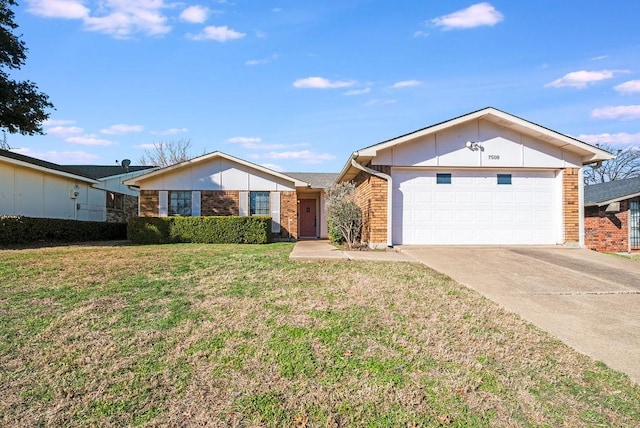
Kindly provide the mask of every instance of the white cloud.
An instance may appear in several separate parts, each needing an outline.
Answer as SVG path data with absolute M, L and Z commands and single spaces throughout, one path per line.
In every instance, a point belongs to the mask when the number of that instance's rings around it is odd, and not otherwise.
M 126 38 L 135 33 L 142 33 L 148 35 L 160 35 L 165 34 L 171 31 L 171 27 L 166 24 L 167 18 L 161 11 L 169 6 L 164 4 L 164 0 L 138 0 L 134 1 L 126 0 L 105 0 L 96 10 L 100 12 L 107 12 L 98 16 L 90 16 L 83 19 L 86 30 L 100 32 L 112 35 L 117 38 Z
M 204 23 L 207 19 L 209 14 L 209 10 L 207 7 L 196 5 L 185 8 L 180 14 L 179 18 L 185 22 L 194 23 Z
M 602 56 L 597 56 L 590 59 L 593 61 L 597 61 L 602 60 L 608 58 L 608 55 L 600 55 Z
M 431 23 L 446 30 L 457 29 L 465 29 L 483 26 L 492 26 L 502 21 L 504 17 L 500 12 L 495 9 L 492 5 L 486 2 L 482 2 L 471 6 L 465 9 L 460 10 L 448 15 L 442 16 L 431 20 Z
M 171 28 L 167 23 L 168 19 L 162 11 L 173 6 L 164 4 L 164 0 L 107 0 L 92 2 L 93 10 L 85 5 L 89 2 L 78 0 L 29 0 L 29 12 L 41 16 L 52 18 L 78 19 L 82 21 L 86 30 L 104 33 L 119 38 L 127 38 L 137 33 L 149 35 L 161 35 L 170 32 Z
M 86 136 L 70 137 L 64 140 L 69 143 L 81 145 L 98 146 L 109 146 L 115 144 L 114 142 L 104 139 L 99 139 L 92 135 L 84 135 Z
M 278 58 L 279 56 L 278 54 L 274 54 L 267 58 L 259 59 L 249 60 L 245 62 L 245 65 L 249 66 L 253 66 L 269 64 L 270 63 L 274 60 Z
M 122 134 L 142 132 L 144 130 L 143 126 L 139 125 L 117 124 L 101 130 L 100 132 L 104 134 L 111 135 Z
M 145 144 L 141 144 L 133 146 L 134 148 L 147 149 L 153 149 L 157 146 L 156 145 L 155 143 L 143 143 Z
M 357 83 L 354 81 L 332 81 L 325 78 L 319 77 L 309 77 L 307 78 L 299 79 L 293 82 L 293 86 L 297 88 L 323 89 L 334 88 L 340 88 L 349 87 L 354 85 Z
M 259 137 L 243 137 L 237 136 L 239 137 L 233 137 L 226 140 L 227 142 L 232 143 L 238 143 L 242 144 L 253 143 L 259 143 L 263 140 Z
M 617 133 L 615 134 L 603 133 L 601 134 L 583 134 L 578 136 L 577 139 L 592 144 L 598 144 L 607 143 L 615 145 L 636 145 L 640 144 L 640 133 L 631 134 L 629 133 Z
M 373 99 L 364 104 L 366 105 L 365 106 L 387 105 L 394 104 L 398 101 L 394 99 Z
M 344 95 L 351 96 L 366 94 L 370 92 L 372 90 L 368 87 L 361 89 L 356 89 L 345 92 Z
M 80 19 L 87 17 L 90 11 L 80 0 L 29 0 L 28 3 L 29 4 L 28 11 L 36 15 L 51 18 Z
M 298 160 L 304 163 L 320 163 L 326 161 L 335 159 L 334 155 L 327 153 L 320 153 L 307 150 L 300 151 L 292 151 L 274 152 L 270 152 L 264 156 L 270 159 L 291 160 Z
M 80 151 L 52 151 L 40 152 L 32 150 L 28 148 L 14 149 L 14 152 L 55 163 L 68 165 L 69 164 L 88 164 L 95 163 L 100 157 L 96 155 Z
M 615 90 L 620 93 L 625 94 L 629 94 L 640 93 L 640 80 L 631 80 L 626 82 L 625 82 L 614 87 Z
M 82 128 L 74 126 L 56 126 L 46 129 L 46 134 L 55 136 L 66 137 L 72 135 L 80 134 L 84 132 Z
M 413 37 L 418 38 L 425 38 L 429 36 L 429 33 L 421 30 L 419 30 L 414 32 Z
M 394 89 L 395 89 L 408 87 L 421 85 L 422 82 L 421 82 L 417 80 L 407 80 L 405 81 L 400 81 L 395 83 L 390 87 Z
M 43 122 L 44 127 L 45 126 L 64 126 L 71 125 L 75 124 L 76 120 L 62 120 L 48 119 Z
M 171 128 L 161 131 L 152 131 L 149 133 L 156 135 L 175 135 L 181 133 L 185 133 L 189 131 L 189 129 L 187 128 Z
M 222 26 L 218 27 L 214 26 L 206 26 L 200 33 L 196 34 L 190 34 L 186 36 L 190 39 L 197 41 L 208 41 L 208 40 L 220 42 L 225 42 L 231 40 L 239 39 L 244 37 L 247 35 L 245 34 L 229 28 L 226 26 Z
M 596 82 L 613 78 L 616 74 L 629 72 L 626 70 L 611 70 L 589 71 L 582 70 L 565 74 L 564 76 L 545 85 L 545 87 L 572 87 L 580 89 L 587 87 L 588 85 Z
M 605 119 L 612 119 L 629 120 L 640 119 L 640 105 L 628 105 L 624 106 L 610 106 L 598 109 L 594 109 L 591 113 L 592 118 Z
M 262 166 L 278 172 L 283 172 L 284 170 L 281 166 L 271 163 L 261 163 Z
M 272 12 L 277 13 L 277 12 L 281 12 L 282 10 L 281 8 L 277 7 L 273 8 L 272 7 Z

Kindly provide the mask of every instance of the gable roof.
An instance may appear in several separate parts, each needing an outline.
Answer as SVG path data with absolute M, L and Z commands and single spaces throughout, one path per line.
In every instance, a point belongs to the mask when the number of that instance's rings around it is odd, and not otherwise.
M 285 172 L 289 176 L 308 183 L 312 189 L 326 189 L 332 186 L 338 177 L 339 173 L 316 173 L 294 172 Z
M 91 178 L 96 180 L 108 177 L 142 171 L 155 168 L 154 166 L 130 166 L 126 169 L 121 166 L 115 165 L 114 166 L 108 165 L 64 165 L 63 167 L 69 171 L 73 171 L 80 175 Z
M 353 153 L 352 157 L 364 166 L 382 150 L 390 148 L 470 121 L 482 119 L 533 137 L 555 146 L 574 152 L 581 157 L 583 164 L 587 164 L 605 160 L 612 159 L 614 155 L 595 146 L 513 115 L 492 107 L 488 107 L 439 123 L 363 148 Z M 354 176 L 357 172 L 351 165 L 351 159 L 349 159 L 341 171 L 339 179 L 344 180 L 347 173 Z
M 65 177 L 94 184 L 99 183 L 94 179 L 67 167 L 50 162 L 35 158 L 10 151 L 0 149 L 0 157 L 6 162 L 15 165 L 46 172 L 51 174 Z
M 222 158 L 270 175 L 293 183 L 295 187 L 308 187 L 309 183 L 300 180 L 293 177 L 244 160 L 219 151 L 215 151 L 195 158 L 162 168 L 154 170 L 131 179 L 125 181 L 124 185 L 139 186 L 139 183 L 143 182 L 151 178 L 170 173 L 186 167 L 192 166 L 206 162 L 216 158 Z
M 584 206 L 602 206 L 610 203 L 629 199 L 640 196 L 640 177 L 608 182 L 585 186 L 584 191 Z

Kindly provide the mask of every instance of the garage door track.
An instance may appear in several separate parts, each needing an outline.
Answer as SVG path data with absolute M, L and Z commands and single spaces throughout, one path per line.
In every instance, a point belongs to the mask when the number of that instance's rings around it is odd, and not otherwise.
M 640 382 L 640 262 L 582 249 L 555 247 L 402 247 L 401 251 L 432 268 L 477 291 L 553 335 L 580 352 L 602 361 L 612 368 L 627 374 L 636 382 Z

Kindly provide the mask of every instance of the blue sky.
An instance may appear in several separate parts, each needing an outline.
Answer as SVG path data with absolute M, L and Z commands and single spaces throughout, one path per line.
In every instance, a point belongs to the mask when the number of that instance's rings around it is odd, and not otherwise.
M 21 0 L 15 17 L 29 51 L 27 65 L 13 76 L 34 81 L 56 106 L 45 128 L 47 135 L 31 137 L 8 135 L 8 143 L 21 153 L 63 164 L 111 164 L 128 157 L 135 165 L 147 146 L 162 141 L 191 140 L 193 156 L 218 150 L 282 171 L 339 171 L 352 151 L 489 105 L 586 141 L 640 146 L 640 26 L 637 19 L 640 8 L 636 0 L 600 0 L 472 1 L 363 0 L 319 1 L 293 0 L 210 0 L 175 2 L 168 0 Z

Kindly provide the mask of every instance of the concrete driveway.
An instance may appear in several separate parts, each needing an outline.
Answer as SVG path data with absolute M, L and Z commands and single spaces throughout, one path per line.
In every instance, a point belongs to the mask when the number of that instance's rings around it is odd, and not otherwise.
M 401 247 L 401 251 L 413 258 L 471 288 L 550 333 L 578 351 L 603 362 L 613 369 L 626 373 L 636 382 L 640 384 L 640 262 L 577 248 L 553 247 Z

